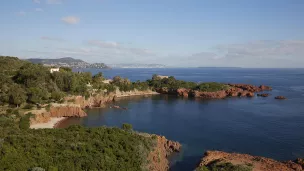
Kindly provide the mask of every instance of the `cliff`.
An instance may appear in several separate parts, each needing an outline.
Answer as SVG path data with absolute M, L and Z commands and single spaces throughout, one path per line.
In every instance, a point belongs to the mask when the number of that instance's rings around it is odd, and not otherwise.
M 122 97 L 134 96 L 143 95 L 149 95 L 158 94 L 158 93 L 151 90 L 141 91 L 134 90 L 134 91 L 123 92 L 118 90 L 114 91 L 116 92 L 112 92 L 108 94 L 104 93 L 98 93 L 93 95 L 86 99 L 85 97 L 81 96 L 70 96 L 65 98 L 65 101 L 72 101 L 71 104 L 81 105 L 79 106 L 82 108 L 101 107 L 103 107 L 108 103 L 115 101 L 119 98 Z
M 46 123 L 50 121 L 52 117 L 84 117 L 88 115 L 82 110 L 82 108 L 78 105 L 79 106 L 75 105 L 70 106 L 68 105 L 63 105 L 53 104 L 55 105 L 51 107 L 49 111 L 46 111 L 45 109 L 37 110 L 28 111 L 35 115 L 30 120 L 30 124 L 32 125 L 40 123 Z
M 156 145 L 153 151 L 152 150 L 148 156 L 148 159 L 149 163 L 147 167 L 147 170 L 152 171 L 165 171 L 169 170 L 169 165 L 168 156 L 174 152 L 179 152 L 181 148 L 181 144 L 177 142 L 168 140 L 163 136 L 153 135 L 151 135 L 156 137 Z
M 247 154 L 229 153 L 218 151 L 207 151 L 204 156 L 201 160 L 198 166 L 197 170 L 199 170 L 203 168 L 204 167 L 211 168 L 222 167 L 226 166 L 232 168 L 230 167 L 241 168 L 248 168 L 248 170 L 257 171 L 303 171 L 304 169 L 304 165 L 303 160 L 299 159 L 292 161 L 283 162 L 275 161 L 275 160 L 263 157 L 253 156 Z

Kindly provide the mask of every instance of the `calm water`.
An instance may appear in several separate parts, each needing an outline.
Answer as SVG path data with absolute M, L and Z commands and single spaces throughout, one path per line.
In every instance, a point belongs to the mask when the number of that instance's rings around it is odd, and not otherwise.
M 88 111 L 89 116 L 81 119 L 75 118 L 66 121 L 62 126 L 66 126 L 72 124 L 80 124 L 89 127 L 95 127 L 103 125 L 112 126 L 120 126 L 124 123 L 131 123 L 135 130 L 145 132 L 159 134 L 166 136 L 167 138 L 181 142 L 183 146 L 183 151 L 176 157 L 172 163 L 172 170 L 192 170 L 199 161 L 205 150 L 222 150 L 230 152 L 237 152 L 274 158 L 278 160 L 290 160 L 299 157 L 304 157 L 304 69 L 114 69 L 112 70 L 101 70 L 106 77 L 112 77 L 118 75 L 129 78 L 133 81 L 150 79 L 153 74 L 172 75 L 179 79 L 190 81 L 211 81 L 237 83 L 245 83 L 258 85 L 263 84 L 272 86 L 271 96 L 267 98 L 258 97 L 250 98 L 231 98 L 220 100 L 184 99 L 173 96 L 159 95 L 144 97 L 135 97 L 123 99 L 115 103 L 122 106 L 130 109 L 126 111 L 115 109 L 93 109 Z M 288 100 L 281 101 L 273 98 L 277 95 L 287 96 Z M 93 74 L 98 72 L 98 70 L 90 70 Z

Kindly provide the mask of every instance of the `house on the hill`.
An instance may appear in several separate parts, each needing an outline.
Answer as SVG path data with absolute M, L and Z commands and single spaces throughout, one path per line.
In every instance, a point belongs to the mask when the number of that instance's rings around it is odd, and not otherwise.
M 50 71 L 50 73 L 57 72 L 59 72 L 60 68 L 51 68 Z

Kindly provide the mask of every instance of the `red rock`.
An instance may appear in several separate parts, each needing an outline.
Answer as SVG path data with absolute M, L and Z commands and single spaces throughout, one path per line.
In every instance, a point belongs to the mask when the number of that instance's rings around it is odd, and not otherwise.
M 50 117 L 84 117 L 88 115 L 79 107 L 75 106 L 61 106 L 59 107 L 51 107 L 50 112 Z
M 207 151 L 204 156 L 201 160 L 198 167 L 207 166 L 212 163 L 218 162 L 223 163 L 230 163 L 234 165 L 246 165 L 250 164 L 251 165 L 253 169 L 251 170 L 256 171 L 303 171 L 303 169 L 300 164 L 290 161 L 286 162 L 282 162 L 276 161 L 272 159 L 266 158 L 265 157 L 253 156 L 246 154 L 232 153 L 228 153 L 220 151 Z
M 169 170 L 169 162 L 167 157 L 174 152 L 179 152 L 181 148 L 181 144 L 177 142 L 168 140 L 163 136 L 153 135 L 151 136 L 156 136 L 156 146 L 155 146 L 153 151 L 150 152 L 148 156 L 148 160 L 150 161 L 147 166 L 147 170 L 152 171 L 165 171 Z
M 270 95 L 266 93 L 262 94 L 257 94 L 257 96 L 264 97 L 268 97 Z
M 276 96 L 275 99 L 283 100 L 287 98 L 283 96 Z
M 193 91 L 190 92 L 193 97 L 197 97 L 207 99 L 221 99 L 226 97 L 227 95 L 226 91 L 222 90 L 223 91 L 209 92 Z
M 271 90 L 273 89 L 269 86 L 261 85 L 260 86 L 259 88 L 263 91 L 266 91 Z
M 188 97 L 189 93 L 190 90 L 188 89 L 183 88 L 179 88 L 178 90 L 177 88 L 177 93 L 179 96 Z

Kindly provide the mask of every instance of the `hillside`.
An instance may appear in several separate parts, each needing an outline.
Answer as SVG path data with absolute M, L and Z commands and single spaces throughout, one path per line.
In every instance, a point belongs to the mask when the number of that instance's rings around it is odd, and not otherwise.
M 26 60 L 36 64 L 41 64 L 53 66 L 69 67 L 74 68 L 109 68 L 106 64 L 102 63 L 95 63 L 91 64 L 79 59 L 75 59 L 71 57 L 66 57 L 62 58 L 54 59 L 50 59 L 32 58 Z

